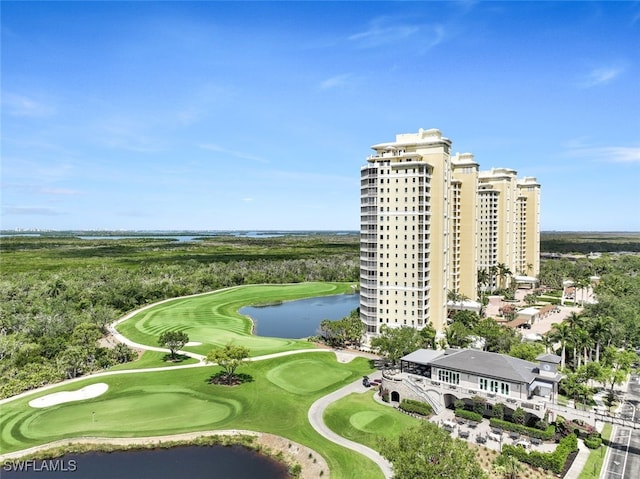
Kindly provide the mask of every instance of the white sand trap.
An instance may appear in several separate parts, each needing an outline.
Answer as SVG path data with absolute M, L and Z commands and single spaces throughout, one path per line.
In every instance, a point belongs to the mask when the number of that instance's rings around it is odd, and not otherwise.
M 194 341 L 190 341 L 185 344 L 185 346 L 198 346 L 203 344 L 200 342 Z
M 68 402 L 84 400 L 94 398 L 106 392 L 109 386 L 105 383 L 99 383 L 90 385 L 75 391 L 65 391 L 51 394 L 33 400 L 29 402 L 29 406 L 36 408 L 43 408 Z
M 338 362 L 343 363 L 347 363 L 352 361 L 357 355 L 350 353 L 342 351 L 335 351 L 336 357 Z

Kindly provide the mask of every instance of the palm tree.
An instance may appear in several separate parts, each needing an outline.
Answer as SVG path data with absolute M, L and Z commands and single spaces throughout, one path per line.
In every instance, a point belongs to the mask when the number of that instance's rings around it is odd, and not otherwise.
M 487 270 L 483 268 L 478 270 L 477 275 L 477 281 L 478 297 L 482 300 L 486 291 L 486 286 L 488 286 L 490 279 L 489 274 Z
M 498 270 L 497 266 L 495 265 L 491 265 L 488 272 L 490 280 L 490 284 L 492 289 L 495 289 L 496 285 L 496 278 Z
M 580 330 L 582 330 L 585 324 L 583 317 L 575 312 L 572 312 L 564 321 L 568 326 L 570 330 L 571 334 L 571 340 L 573 344 L 573 365 L 574 369 L 576 368 L 577 358 L 577 338 Z
M 594 318 L 590 318 L 587 324 L 587 328 L 591 337 L 595 343 L 595 361 L 600 362 L 600 353 L 601 347 L 611 335 L 610 331 L 613 323 L 613 318 L 606 316 L 597 316 Z
M 553 345 L 553 339 L 549 333 L 548 333 L 541 336 L 541 340 L 540 341 L 545 348 L 545 353 L 549 353 Z
M 560 343 L 561 349 L 561 368 L 564 369 L 566 362 L 566 348 L 567 342 L 571 340 L 572 336 L 572 332 L 570 326 L 565 321 L 560 323 L 554 323 L 549 333 L 551 339 L 556 342 Z
M 503 289 L 506 287 L 506 278 L 512 274 L 507 265 L 503 263 L 498 263 L 497 266 L 497 274 L 500 279 L 500 288 Z

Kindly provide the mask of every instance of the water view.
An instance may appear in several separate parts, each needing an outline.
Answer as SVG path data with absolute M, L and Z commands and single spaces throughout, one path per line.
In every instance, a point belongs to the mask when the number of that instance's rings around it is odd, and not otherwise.
M 240 446 L 225 447 L 221 446 L 183 446 L 167 449 L 121 451 L 106 453 L 95 452 L 80 454 L 69 454 L 57 459 L 38 461 L 25 461 L 5 464 L 2 469 L 2 478 L 39 479 L 71 477 L 75 479 L 136 479 L 147 478 L 182 479 L 186 477 L 190 479 L 283 479 L 289 477 L 286 466 Z
M 359 306 L 359 295 L 355 294 L 325 296 L 287 302 L 277 305 L 261 307 L 245 307 L 240 309 L 240 313 L 249 316 L 254 321 L 255 329 L 255 335 L 296 339 L 316 335 L 320 322 L 325 319 L 336 320 L 341 319 Z

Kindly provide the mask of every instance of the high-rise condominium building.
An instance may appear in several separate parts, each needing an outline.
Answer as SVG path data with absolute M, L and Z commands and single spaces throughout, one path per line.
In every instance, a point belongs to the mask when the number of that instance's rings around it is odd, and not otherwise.
M 378 334 L 382 325 L 393 327 L 408 326 L 420 329 L 430 323 L 438 331 L 442 332 L 446 324 L 448 293 L 452 292 L 474 300 L 478 290 L 478 270 L 485 268 L 494 272 L 500 263 L 515 274 L 539 274 L 539 186 L 534 178 L 516 179 L 516 171 L 503 169 L 480 172 L 478 164 L 470 153 L 451 155 L 451 141 L 443 136 L 439 130 L 421 130 L 417 133 L 397 135 L 395 142 L 373 145 L 375 152 L 361 169 L 361 231 L 360 262 L 361 270 L 360 313 L 368 336 Z

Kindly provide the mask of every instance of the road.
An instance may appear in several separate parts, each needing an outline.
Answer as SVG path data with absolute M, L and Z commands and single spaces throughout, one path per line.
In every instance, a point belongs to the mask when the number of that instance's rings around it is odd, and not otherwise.
M 610 445 L 600 479 L 638 479 L 640 475 L 640 430 L 622 426 L 614 425 L 611 438 Z M 619 413 L 632 421 L 640 419 L 640 376 L 635 375 L 631 378 Z

